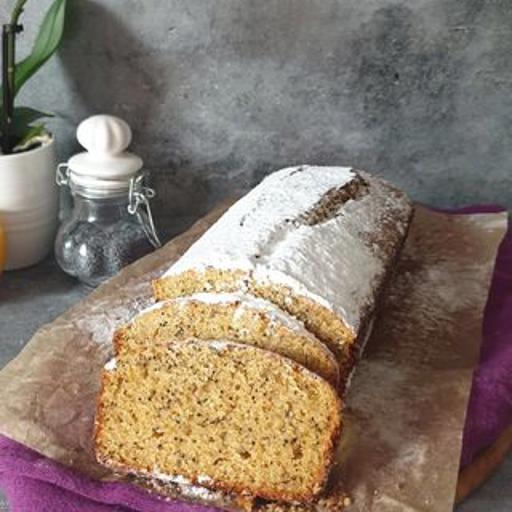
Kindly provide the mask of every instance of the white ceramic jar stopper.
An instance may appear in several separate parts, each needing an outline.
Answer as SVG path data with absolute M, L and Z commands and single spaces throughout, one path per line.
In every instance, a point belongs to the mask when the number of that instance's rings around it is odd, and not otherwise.
M 142 168 L 143 162 L 140 157 L 126 151 L 132 139 L 132 133 L 128 124 L 123 120 L 117 117 L 109 115 L 95 115 L 84 120 L 77 129 L 77 138 L 80 143 L 87 151 L 78 154 L 71 157 L 67 164 L 70 182 L 75 185 L 96 191 L 99 194 L 106 195 L 119 192 L 129 187 L 130 181 Z

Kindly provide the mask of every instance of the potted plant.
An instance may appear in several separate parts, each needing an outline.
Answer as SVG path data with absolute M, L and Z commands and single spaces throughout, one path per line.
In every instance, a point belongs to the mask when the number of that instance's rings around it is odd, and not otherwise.
M 0 219 L 6 236 L 7 254 L 6 269 L 22 268 L 35 264 L 46 256 L 51 248 L 57 223 L 58 198 L 55 180 L 55 157 L 54 140 L 40 120 L 52 115 L 29 107 L 15 106 L 15 98 L 22 87 L 56 51 L 62 38 L 65 20 L 66 0 L 54 0 L 47 11 L 29 55 L 16 63 L 16 37 L 23 29 L 19 21 L 27 0 L 17 0 L 12 11 L 11 18 L 2 28 L 2 87 L 0 94 Z

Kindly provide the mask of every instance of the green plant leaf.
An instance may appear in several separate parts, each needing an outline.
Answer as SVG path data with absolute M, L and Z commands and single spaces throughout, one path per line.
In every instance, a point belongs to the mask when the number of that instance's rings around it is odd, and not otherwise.
M 16 146 L 20 145 L 25 146 L 29 145 L 30 139 L 36 136 L 39 136 L 47 130 L 43 125 L 38 125 L 34 126 L 31 124 L 42 118 L 49 117 L 53 117 L 53 114 L 41 111 L 28 107 L 16 107 L 14 110 L 13 121 L 11 127 L 11 132 L 12 144 Z M 0 107 L 0 118 L 2 114 L 2 110 Z
M 32 139 L 37 138 L 35 137 L 40 137 L 48 133 L 46 129 L 43 125 L 38 125 L 34 126 L 31 126 L 21 139 L 15 144 L 20 148 L 25 149 L 29 147 L 32 143 Z
M 23 12 L 25 4 L 27 3 L 27 0 L 17 0 L 17 1 L 12 11 L 11 16 L 11 24 L 15 25 L 18 24 L 19 20 L 20 17 Z
M 66 6 L 68 0 L 54 0 L 46 14 L 41 25 L 30 55 L 16 64 L 15 81 L 15 94 L 17 94 L 26 81 L 37 72 L 40 68 L 56 51 L 62 38 L 64 30 Z
M 41 111 L 28 107 L 15 107 L 13 116 L 12 129 L 14 134 L 19 137 L 23 137 L 30 128 L 32 123 L 42 118 L 53 117 L 53 114 Z M 2 110 L 0 107 L 0 119 L 2 115 Z
M 48 113 L 37 110 L 29 107 L 17 107 L 14 109 L 13 124 L 14 132 L 19 135 L 24 129 L 37 120 L 48 117 L 53 117 L 53 114 Z

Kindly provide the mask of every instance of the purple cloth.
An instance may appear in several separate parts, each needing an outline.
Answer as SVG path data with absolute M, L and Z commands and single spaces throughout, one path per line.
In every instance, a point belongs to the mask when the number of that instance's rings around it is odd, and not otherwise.
M 163 500 L 131 485 L 122 483 L 107 483 L 95 481 L 73 472 L 19 444 L 0 436 L 0 484 L 9 500 L 11 512 L 209 512 L 211 508 Z M 461 466 L 469 464 L 477 453 L 494 442 L 502 431 L 512 422 L 512 324 L 509 320 L 512 316 L 512 229 L 510 229 L 499 250 L 489 299 L 486 309 L 483 330 L 483 340 L 480 364 L 475 374 L 465 427 Z M 500 208 L 491 206 L 453 210 L 453 213 L 471 213 L 504 211 Z
M 461 462 L 461 467 L 467 466 L 481 450 L 491 445 L 512 422 L 512 251 L 512 226 L 509 225 L 508 231 L 500 246 L 498 253 L 492 282 L 483 322 L 483 339 L 479 365 L 474 376 L 464 432 Z M 495 207 L 464 209 L 466 213 L 504 211 Z
M 100 482 L 83 476 L 7 438 L 0 436 L 0 485 L 8 498 L 11 512 L 152 512 L 205 512 L 212 510 L 207 507 L 169 501 L 144 491 L 130 484 Z

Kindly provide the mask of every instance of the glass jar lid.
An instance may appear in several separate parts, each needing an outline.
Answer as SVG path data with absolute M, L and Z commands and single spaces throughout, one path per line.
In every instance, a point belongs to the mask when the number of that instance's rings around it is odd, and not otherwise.
M 130 187 L 130 181 L 139 173 L 144 163 L 139 156 L 126 151 L 132 139 L 132 132 L 128 124 L 123 120 L 117 117 L 108 115 L 95 115 L 84 120 L 77 129 L 77 138 L 79 142 L 86 150 L 71 157 L 67 164 L 60 165 L 57 177 L 58 184 L 69 184 L 70 188 L 88 197 L 109 197 L 127 193 Z

